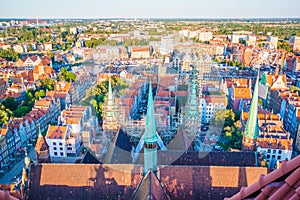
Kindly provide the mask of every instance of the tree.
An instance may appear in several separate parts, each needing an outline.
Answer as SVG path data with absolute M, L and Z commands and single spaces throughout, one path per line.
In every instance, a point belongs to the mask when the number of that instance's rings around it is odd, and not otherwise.
M 58 81 L 68 81 L 66 82 L 75 81 L 76 79 L 76 74 L 72 73 L 73 72 L 68 72 L 67 69 L 63 67 L 57 77 Z
M 47 89 L 48 90 L 53 90 L 54 88 L 54 80 L 50 78 L 46 78 L 39 81 L 39 83 L 41 88 L 45 90 Z
M 7 49 L 9 50 L 0 50 L 0 57 L 5 58 L 10 61 L 17 61 L 19 58 L 19 54 L 15 52 L 12 48 Z
M 35 95 L 35 99 L 39 99 L 40 98 L 39 93 L 40 92 L 36 91 L 34 97 Z
M 25 116 L 26 114 L 30 112 L 31 109 L 29 107 L 25 106 L 21 106 L 12 113 L 14 113 L 14 117 L 19 117 L 17 118 Z
M 8 109 L 4 109 L 6 108 L 2 105 L 0 109 L 0 126 L 2 126 L 4 124 L 9 124 L 7 123 L 11 120 L 12 116 L 12 112 Z
M 64 52 L 67 48 L 65 43 L 64 43 L 61 44 L 61 48 Z
M 41 96 L 42 98 L 46 96 L 46 94 L 44 90 L 40 90 L 38 93 L 40 98 Z
M 29 44 L 27 50 L 28 52 L 33 51 L 33 49 L 32 44 Z
M 7 99 L 6 97 L 2 103 L 5 107 L 12 111 L 16 110 L 18 107 L 18 103 L 14 97 L 7 97 Z
M 47 55 L 52 61 L 54 58 L 54 56 L 55 54 L 49 50 L 47 51 Z

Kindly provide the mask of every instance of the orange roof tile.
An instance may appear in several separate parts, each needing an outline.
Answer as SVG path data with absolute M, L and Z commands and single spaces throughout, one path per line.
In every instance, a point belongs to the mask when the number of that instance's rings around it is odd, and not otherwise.
M 245 188 L 243 188 L 236 194 L 230 198 L 226 198 L 231 200 L 250 199 L 291 199 L 295 199 L 295 200 L 300 198 L 300 156 L 298 156 L 292 160 L 283 162 L 280 168 L 266 175 L 261 175 L 257 182 Z
M 50 125 L 48 129 L 46 137 L 52 139 L 61 139 L 65 138 L 66 133 L 67 131 L 67 127 L 65 126 L 54 126 Z
M 233 92 L 234 96 L 234 98 L 249 99 L 251 99 L 251 92 L 250 88 L 243 88 L 235 87 Z
M 0 128 L 0 135 L 6 136 L 6 135 L 8 131 L 7 127 L 6 129 Z
M 148 47 L 132 47 L 132 52 L 149 52 L 150 51 Z

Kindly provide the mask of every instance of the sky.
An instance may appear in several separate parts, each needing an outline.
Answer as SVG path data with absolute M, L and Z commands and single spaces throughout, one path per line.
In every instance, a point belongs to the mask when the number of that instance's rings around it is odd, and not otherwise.
M 300 0 L 147 0 L 149 1 L 141 0 L 1 0 L 0 7 L 0 18 L 86 18 L 171 18 L 283 18 L 300 17 L 299 11 L 300 5 Z

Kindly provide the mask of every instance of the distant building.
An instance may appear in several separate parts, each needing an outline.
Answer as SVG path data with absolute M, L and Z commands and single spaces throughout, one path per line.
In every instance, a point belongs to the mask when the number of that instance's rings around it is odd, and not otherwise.
M 55 160 L 57 158 L 65 158 L 69 157 L 76 158 L 80 153 L 82 148 L 80 135 L 78 134 L 71 134 L 71 129 L 67 126 L 57 126 L 49 125 L 46 136 L 45 138 L 48 145 L 49 145 L 50 155 L 51 161 Z
M 267 39 L 267 43 L 268 41 L 267 47 L 268 47 L 272 49 L 274 48 L 277 49 L 278 41 L 278 37 L 274 36 L 268 36 Z
M 8 166 L 9 162 L 9 154 L 6 141 L 5 136 L 1 134 L 0 137 L 0 166 L 1 168 L 6 167 Z
M 296 135 L 299 127 L 300 117 L 300 100 L 299 102 L 297 98 L 296 100 L 292 100 L 288 101 L 288 105 L 286 107 L 286 111 L 283 118 L 284 124 L 285 129 L 288 130 L 293 138 L 296 138 Z
M 198 35 L 198 40 L 204 42 L 206 42 L 212 40 L 213 36 L 212 32 L 199 32 Z
M 150 58 L 150 50 L 148 46 L 143 46 L 145 47 L 129 47 L 129 51 L 131 55 L 131 59 L 145 59 Z
M 202 107 L 202 120 L 201 118 L 202 123 L 210 123 L 210 121 L 214 118 L 215 114 L 218 110 L 226 110 L 227 102 L 227 97 L 224 95 L 208 95 L 210 96 L 205 96 L 201 99 Z
M 289 43 L 293 50 L 294 51 L 300 51 L 300 37 L 298 36 L 293 36 L 289 39 Z
M 77 32 L 77 27 L 70 27 L 70 34 L 74 34 L 73 35 L 77 34 L 78 30 Z
M 284 66 L 283 65 L 283 70 L 286 72 L 293 72 L 300 71 L 300 57 L 298 56 L 291 55 L 287 55 L 285 59 Z
M 41 61 L 40 57 L 38 56 L 30 56 L 32 57 L 27 57 L 21 58 L 16 62 L 16 66 L 19 67 L 25 67 L 25 70 L 33 70 L 34 68 L 34 66 L 38 65 Z
M 248 110 L 248 107 L 250 104 L 252 96 L 251 92 L 251 88 L 247 87 L 234 87 L 234 86 L 230 89 L 233 90 L 229 93 L 231 94 L 230 99 L 229 105 L 233 110 L 235 112 L 237 111 Z
M 256 42 L 256 36 L 251 35 L 247 35 L 246 40 L 246 46 L 255 46 Z
M 0 96 L 1 96 L 5 93 L 7 88 L 7 84 L 5 80 L 4 79 L 0 79 Z
M 171 38 L 162 38 L 161 41 L 160 52 L 160 54 L 165 55 L 166 55 L 170 54 L 173 50 L 173 39 Z

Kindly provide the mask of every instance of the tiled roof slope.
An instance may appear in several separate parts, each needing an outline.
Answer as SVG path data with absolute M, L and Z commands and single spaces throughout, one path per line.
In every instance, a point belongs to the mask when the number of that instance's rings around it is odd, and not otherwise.
M 142 180 L 137 189 L 132 197 L 133 200 L 168 200 L 166 193 L 164 191 L 160 182 L 156 176 L 152 171 L 149 171 L 146 175 Z
M 160 166 L 157 172 L 159 179 L 151 172 L 142 180 L 142 165 L 118 165 L 84 164 L 32 164 L 30 172 L 29 195 L 29 199 L 62 199 L 66 200 L 81 199 L 128 199 L 132 198 L 141 199 L 164 199 L 168 198 L 173 199 L 220 199 L 231 196 L 235 193 L 239 191 L 241 187 L 251 185 L 259 178 L 260 174 L 267 174 L 268 168 L 252 167 L 236 167 L 214 166 Z
M 269 200 L 281 199 L 300 200 L 300 156 L 298 156 L 292 160 L 282 163 L 282 166 L 278 169 L 265 176 L 261 174 L 260 178 L 257 178 L 258 181 L 250 186 L 242 189 L 235 195 L 228 199 L 234 200 L 247 199 L 253 199 L 264 200 L 271 199 Z
M 169 144 L 167 144 L 167 149 L 170 150 L 181 150 L 183 151 L 188 150 L 192 150 L 192 147 L 191 142 L 187 136 L 184 132 L 183 128 L 180 128 L 176 135 L 175 136 Z
M 159 170 L 160 179 L 165 190 L 167 194 L 170 199 L 214 199 L 222 199 L 226 197 L 230 196 L 238 191 L 243 186 L 251 185 L 261 174 L 267 174 L 267 168 L 247 167 L 235 167 L 213 166 L 161 166 Z
M 129 199 L 140 182 L 143 173 L 142 166 L 124 165 L 111 165 L 89 164 L 36 164 L 31 165 L 29 199 L 62 199 L 66 200 L 89 199 Z

